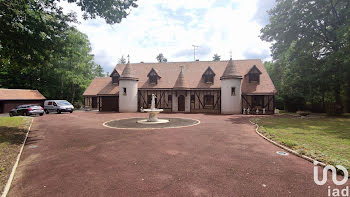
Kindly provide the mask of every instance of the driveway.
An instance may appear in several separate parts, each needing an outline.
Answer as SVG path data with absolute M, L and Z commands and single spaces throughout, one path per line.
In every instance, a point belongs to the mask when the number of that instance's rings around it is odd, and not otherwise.
M 141 130 L 124 130 L 105 128 L 102 123 L 109 120 L 132 117 L 146 117 L 146 114 L 137 113 L 133 114 L 87 112 L 75 112 L 71 114 L 50 114 L 35 118 L 34 122 L 10 191 L 9 196 L 327 196 L 327 185 L 333 186 L 329 175 L 329 182 L 323 186 L 316 185 L 313 180 L 313 164 L 293 155 L 283 156 L 276 154 L 280 149 L 259 137 L 255 132 L 255 127 L 249 123 L 247 116 L 239 115 L 172 114 L 160 114 L 160 117 L 183 117 L 201 120 L 201 124 L 190 127 L 171 129 Z

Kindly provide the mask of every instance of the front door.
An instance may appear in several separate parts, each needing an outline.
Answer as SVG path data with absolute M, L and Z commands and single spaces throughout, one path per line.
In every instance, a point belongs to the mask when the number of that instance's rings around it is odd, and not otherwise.
M 185 111 L 185 97 L 182 95 L 181 94 L 178 98 L 178 111 L 183 111 L 181 112 Z
M 97 108 L 97 97 L 92 97 L 92 108 Z

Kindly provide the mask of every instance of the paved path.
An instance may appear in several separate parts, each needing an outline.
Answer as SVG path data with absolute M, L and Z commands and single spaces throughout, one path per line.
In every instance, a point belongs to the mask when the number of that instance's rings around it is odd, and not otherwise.
M 327 186 L 317 186 L 313 180 L 313 164 L 295 156 L 280 156 L 275 153 L 280 149 L 264 140 L 255 133 L 254 126 L 249 123 L 247 116 L 235 116 L 195 114 L 161 114 L 160 117 L 186 117 L 200 120 L 201 124 L 190 127 L 174 129 L 142 130 L 120 130 L 103 127 L 102 123 L 108 120 L 131 117 L 145 117 L 147 114 L 131 114 L 84 112 L 75 112 L 71 114 L 52 114 L 36 117 L 10 191 L 9 196 L 327 196 Z

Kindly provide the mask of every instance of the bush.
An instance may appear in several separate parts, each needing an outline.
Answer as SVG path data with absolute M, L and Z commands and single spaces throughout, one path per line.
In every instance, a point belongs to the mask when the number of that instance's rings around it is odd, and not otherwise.
M 284 102 L 283 98 L 280 96 L 276 95 L 275 98 L 275 106 L 277 109 L 284 110 L 285 103 Z
M 304 98 L 303 97 L 293 96 L 284 96 L 283 98 L 285 105 L 286 110 L 289 112 L 295 112 L 299 110 L 304 110 L 305 108 L 305 103 L 306 103 Z

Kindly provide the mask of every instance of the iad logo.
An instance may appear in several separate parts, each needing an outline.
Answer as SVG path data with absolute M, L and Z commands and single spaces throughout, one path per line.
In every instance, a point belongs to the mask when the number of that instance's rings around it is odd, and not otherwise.
M 335 166 L 327 165 L 323 170 L 322 180 L 320 181 L 319 182 L 318 175 L 318 168 L 317 166 L 318 162 L 316 161 L 314 161 L 314 182 L 318 185 L 324 185 L 327 181 L 328 177 L 327 176 L 328 169 L 332 171 L 332 180 L 334 184 L 339 185 L 337 186 L 344 185 L 348 180 L 348 173 L 347 169 L 340 165 L 336 165 L 336 166 L 338 169 L 343 171 L 344 175 L 344 176 L 343 180 L 339 181 L 337 179 L 337 174 Z M 346 187 L 342 189 L 334 188 L 332 190 L 331 186 L 328 186 L 328 196 L 332 196 L 336 197 L 341 196 L 345 197 L 349 197 L 349 188 L 347 185 Z
M 330 165 L 327 165 L 323 170 L 323 172 L 322 181 L 319 181 L 318 176 L 318 167 L 317 169 L 318 162 L 316 161 L 314 161 L 314 182 L 318 185 L 324 185 L 327 181 L 328 178 L 327 175 L 328 170 L 331 170 L 332 172 L 332 179 L 334 184 L 338 185 L 342 185 L 346 183 L 348 179 L 348 173 L 347 169 L 340 165 L 336 165 L 337 168 L 343 171 L 344 175 L 344 176 L 343 180 L 339 181 L 337 179 L 337 172 L 335 167 Z

